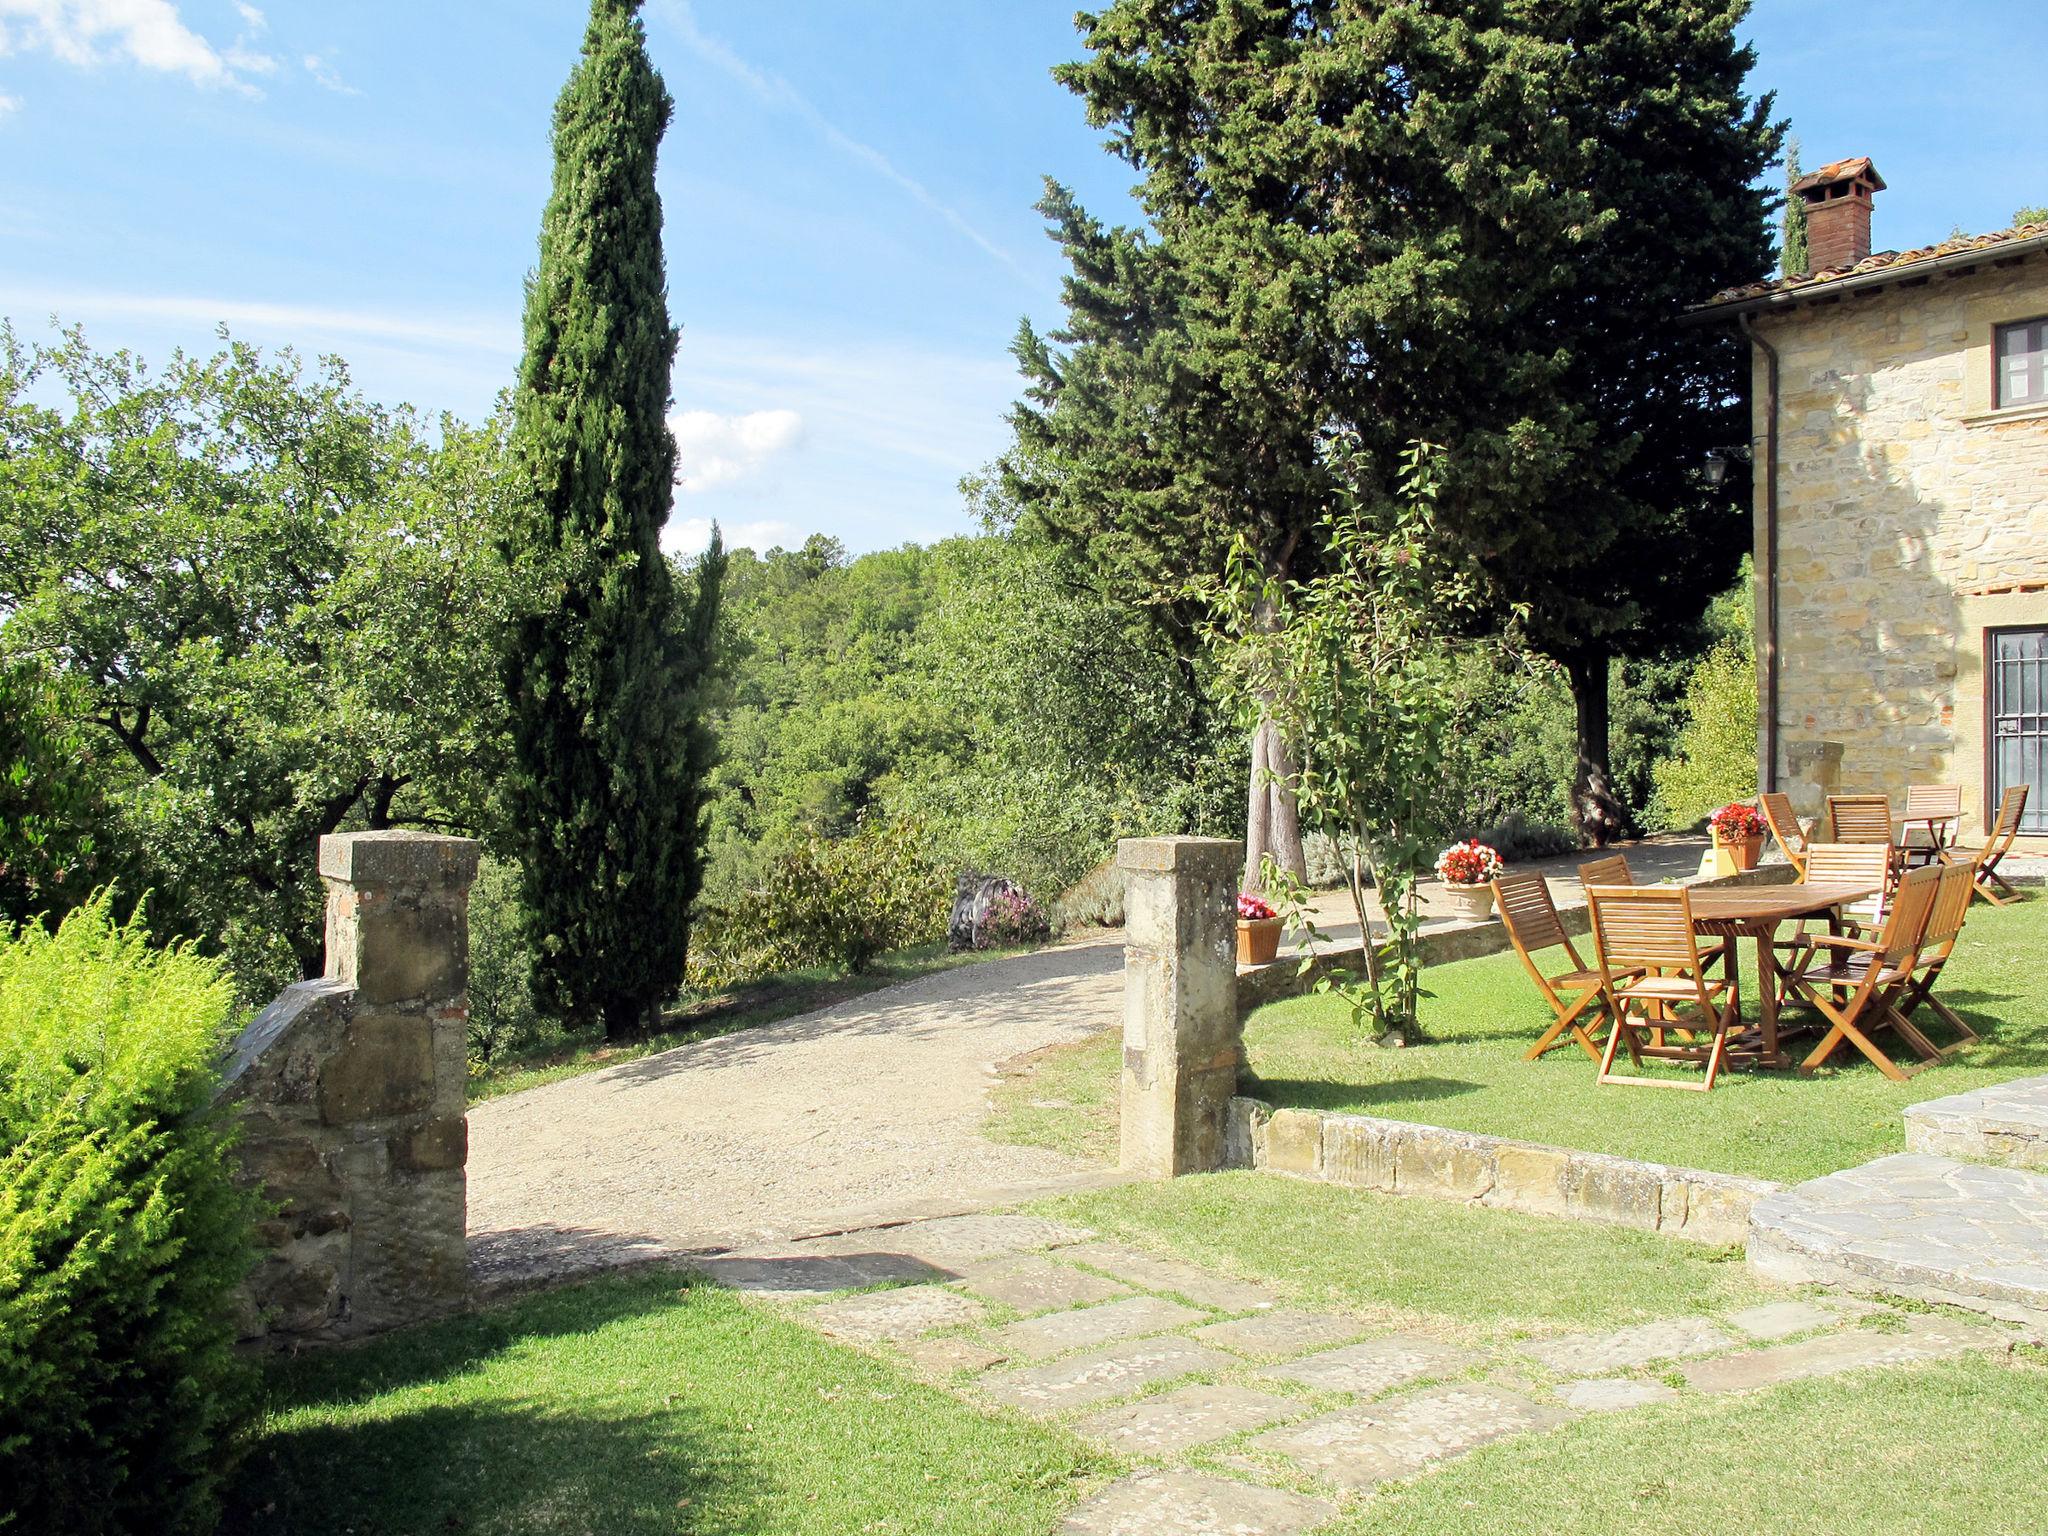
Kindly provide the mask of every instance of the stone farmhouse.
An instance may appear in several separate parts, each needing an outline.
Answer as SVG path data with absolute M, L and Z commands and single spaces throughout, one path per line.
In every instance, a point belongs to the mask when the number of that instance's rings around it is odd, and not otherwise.
M 1739 326 L 1751 347 L 1760 782 L 1789 793 L 1802 814 L 1819 813 L 1826 793 L 1889 792 L 1898 804 L 1909 782 L 1961 784 L 1967 838 L 1985 832 L 2001 789 L 2019 782 L 2036 786 L 2022 830 L 2036 848 L 2048 847 L 2048 223 L 1901 252 L 1871 252 L 1872 201 L 1886 184 L 1868 158 L 1828 164 L 1793 187 L 1808 209 L 1811 271 L 1719 294 L 1697 317 Z

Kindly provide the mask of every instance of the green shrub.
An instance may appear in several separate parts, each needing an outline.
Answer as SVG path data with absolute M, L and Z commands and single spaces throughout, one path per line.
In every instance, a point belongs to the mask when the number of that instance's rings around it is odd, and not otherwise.
M 1684 716 L 1673 755 L 1662 760 L 1655 769 L 1655 815 L 1667 826 L 1687 828 L 1726 803 L 1751 798 L 1757 791 L 1758 692 L 1753 662 L 1745 645 L 1726 640 L 1712 649 L 1699 663 L 1686 684 L 1683 701 Z
M 838 840 L 810 837 L 772 862 L 763 886 L 726 908 L 707 913 L 697 926 L 690 981 L 694 989 L 709 991 L 783 970 L 820 966 L 847 973 L 864 972 L 879 954 L 943 938 L 951 893 L 950 877 L 932 854 L 927 836 L 916 823 L 865 823 L 852 835 Z
M 152 949 L 139 922 L 115 923 L 105 892 L 68 914 L 54 935 L 34 926 L 0 932 L 0 1480 L 8 1529 L 39 1535 L 206 1531 L 248 1396 L 232 1349 L 231 1292 L 249 1265 L 251 1198 L 235 1187 L 224 1127 L 208 1111 L 234 987 L 223 967 L 184 948 Z
M 485 856 L 471 890 L 468 913 L 469 933 L 469 990 L 468 1055 L 472 1071 L 481 1070 L 502 1054 L 523 1052 L 560 1033 L 559 1025 L 540 1014 L 531 992 L 531 951 L 522 933 L 518 864 Z

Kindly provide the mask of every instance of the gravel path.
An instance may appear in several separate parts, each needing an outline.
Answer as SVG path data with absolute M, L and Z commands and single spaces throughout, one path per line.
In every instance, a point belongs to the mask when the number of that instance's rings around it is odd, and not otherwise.
M 663 1254 L 697 1252 L 972 1208 L 1106 1180 L 1107 1170 L 1044 1150 L 994 1145 L 978 1135 L 996 1062 L 1116 1025 L 1122 1002 L 1122 948 L 1111 938 L 938 973 L 815 1013 L 662 1053 L 475 1106 L 469 1113 L 469 1232 L 473 1273 L 487 1287 L 539 1281 Z

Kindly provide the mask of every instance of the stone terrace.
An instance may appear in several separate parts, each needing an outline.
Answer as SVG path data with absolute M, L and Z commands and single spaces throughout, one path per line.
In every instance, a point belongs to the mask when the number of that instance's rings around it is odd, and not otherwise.
M 1133 1468 L 1076 1508 L 1063 1529 L 1071 1536 L 1285 1536 L 1314 1529 L 1381 1483 L 1405 1480 L 1496 1440 L 1546 1432 L 1587 1413 L 1627 1412 L 1689 1394 L 1739 1392 L 1837 1372 L 2011 1349 L 2015 1336 L 1997 1327 L 1900 1312 L 1856 1298 L 1784 1299 L 1718 1316 L 1681 1316 L 1606 1332 L 1474 1348 L 1465 1341 L 1399 1331 L 1338 1313 L 1300 1309 L 1264 1285 L 1106 1242 L 1081 1229 L 1029 1215 L 987 1214 L 937 1219 L 761 1248 L 700 1263 L 707 1277 L 776 1300 L 828 1335 L 887 1354 L 971 1401 L 1066 1424 Z

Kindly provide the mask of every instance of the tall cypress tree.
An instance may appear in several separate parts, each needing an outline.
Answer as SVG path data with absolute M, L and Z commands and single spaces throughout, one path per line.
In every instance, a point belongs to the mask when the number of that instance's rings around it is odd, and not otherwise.
M 1785 154 L 1785 203 L 1782 216 L 1781 269 L 1784 276 L 1806 275 L 1810 266 L 1807 211 L 1804 200 L 1791 190 L 1804 173 L 1801 166 L 1799 141 L 1795 137 L 1787 142 Z
M 502 541 L 520 593 L 503 660 L 513 719 L 513 765 L 506 784 L 508 840 L 520 858 L 538 993 L 563 1017 L 601 1020 L 608 1036 L 643 1026 L 680 982 L 687 952 L 687 911 L 701 881 L 701 778 L 707 759 L 695 702 L 706 667 L 722 561 L 716 547 L 701 568 L 694 609 L 678 596 L 658 539 L 672 506 L 676 449 L 665 421 L 677 333 L 668 316 L 655 166 L 673 103 L 647 56 L 638 0 L 593 0 L 581 58 L 560 95 L 553 122 L 554 181 L 542 224 L 538 270 L 529 282 L 513 444 L 522 490 Z

